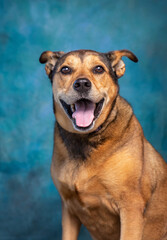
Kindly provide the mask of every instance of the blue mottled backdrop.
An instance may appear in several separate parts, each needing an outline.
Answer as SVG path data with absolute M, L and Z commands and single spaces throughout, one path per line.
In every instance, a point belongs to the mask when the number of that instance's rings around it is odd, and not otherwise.
M 91 49 L 104 52 L 124 48 L 131 50 L 138 56 L 139 61 L 136 65 L 125 58 L 127 68 L 125 76 L 119 80 L 120 86 L 120 92 L 132 105 L 136 114 L 142 125 L 147 138 L 167 161 L 167 68 L 166 64 L 167 46 L 167 1 L 163 0 L 102 0 L 91 1 L 63 0 L 0 0 L 0 113 L 0 240 L 61 240 L 61 204 L 59 195 L 52 182 L 50 175 L 50 167 L 53 145 L 53 139 L 54 117 L 52 111 L 52 93 L 50 83 L 45 74 L 44 67 L 38 63 L 38 58 L 43 50 L 59 50 L 68 51 L 76 49 Z M 89 235 L 83 227 L 79 240 L 90 239 Z

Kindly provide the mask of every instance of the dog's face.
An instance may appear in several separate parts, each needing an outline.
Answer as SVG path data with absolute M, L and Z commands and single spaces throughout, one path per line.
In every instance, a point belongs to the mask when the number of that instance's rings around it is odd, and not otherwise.
M 58 122 L 63 128 L 70 132 L 80 133 L 82 134 L 92 132 L 99 128 L 105 121 L 111 110 L 114 101 L 118 93 L 119 89 L 117 82 L 117 79 L 123 75 L 125 71 L 125 65 L 121 58 L 122 56 L 126 56 L 135 62 L 137 62 L 137 58 L 132 52 L 125 50 L 110 52 L 106 54 L 88 50 L 80 50 L 67 53 L 59 52 L 53 52 L 47 51 L 41 54 L 40 61 L 42 63 L 46 63 L 45 69 L 52 82 L 54 101 L 55 115 Z

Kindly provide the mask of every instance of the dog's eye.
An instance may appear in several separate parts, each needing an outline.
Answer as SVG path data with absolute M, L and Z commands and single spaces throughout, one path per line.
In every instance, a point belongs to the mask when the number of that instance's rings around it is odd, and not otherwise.
M 60 73 L 66 74 L 70 74 L 72 70 L 70 70 L 72 69 L 66 66 L 65 66 L 63 67 L 62 67 L 60 71 L 62 72 Z
M 99 65 L 100 66 L 96 66 L 93 70 L 94 73 L 103 73 L 104 72 L 104 68 L 103 67 Z

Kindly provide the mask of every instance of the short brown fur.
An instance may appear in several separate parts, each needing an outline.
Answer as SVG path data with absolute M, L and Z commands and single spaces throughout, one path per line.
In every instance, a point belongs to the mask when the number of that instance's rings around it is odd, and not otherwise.
M 44 52 L 40 59 L 41 63 L 46 63 L 46 71 L 52 81 L 54 101 L 55 114 L 57 121 L 55 125 L 54 144 L 54 149 L 51 168 L 51 172 L 53 180 L 62 198 L 62 240 L 77 240 L 81 223 L 86 226 L 94 240 L 167 240 L 167 165 L 160 155 L 145 138 L 141 126 L 136 118 L 130 105 L 119 94 L 119 87 L 117 81 L 125 72 L 125 65 L 121 58 L 125 56 L 135 62 L 138 60 L 134 54 L 127 50 L 115 51 L 104 54 L 88 50 L 72 51 L 67 54 L 60 52 Z M 76 101 L 81 97 L 87 98 L 96 103 L 100 101 L 102 97 L 105 99 L 101 113 L 95 121 L 93 126 L 85 131 L 77 129 L 62 107 L 59 99 L 61 99 L 70 105 Z M 80 96 L 73 89 L 73 84 L 77 78 L 85 78 L 90 80 L 92 84 L 92 88 L 89 94 Z M 93 67 L 99 65 L 104 67 L 104 73 L 100 74 L 94 74 Z M 72 70 L 71 74 L 64 75 L 60 72 L 63 66 L 69 66 Z

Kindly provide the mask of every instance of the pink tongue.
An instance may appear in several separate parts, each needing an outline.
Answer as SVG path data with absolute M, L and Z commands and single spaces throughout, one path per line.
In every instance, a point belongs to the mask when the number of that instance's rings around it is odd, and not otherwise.
M 79 127 L 88 127 L 92 122 L 94 118 L 94 114 L 95 104 L 91 102 L 78 101 L 80 102 L 76 102 L 75 105 L 76 110 L 72 115 L 73 119 L 74 117 L 76 121 L 76 125 Z

